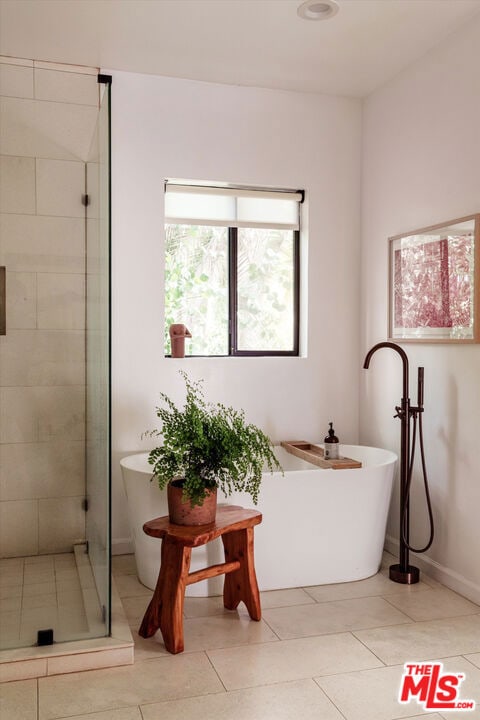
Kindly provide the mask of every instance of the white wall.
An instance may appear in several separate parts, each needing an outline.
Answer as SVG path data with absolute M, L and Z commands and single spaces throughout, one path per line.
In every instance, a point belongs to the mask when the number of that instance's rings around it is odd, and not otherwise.
M 359 333 L 358 327 L 361 110 L 359 101 L 342 98 L 229 86 L 112 71 L 113 143 L 113 420 L 114 479 L 113 522 L 114 551 L 125 549 L 129 534 L 118 460 L 124 455 L 150 446 L 139 438 L 144 430 L 157 426 L 154 410 L 161 389 L 178 401 L 183 398 L 178 370 L 184 367 L 194 378 L 205 378 L 208 398 L 245 408 L 248 420 L 259 425 L 276 441 L 295 438 L 317 441 L 325 436 L 329 420 L 333 420 L 341 441 L 358 442 L 358 403 Z M 304 301 L 308 308 L 308 332 L 302 358 L 224 358 L 174 360 L 163 355 L 163 180 L 168 177 L 236 182 L 255 185 L 306 188 L 308 200 L 302 242 L 308 253 L 308 276 L 303 275 Z
M 364 108 L 362 284 L 362 355 L 374 343 L 387 338 L 387 237 L 480 211 L 480 20 L 478 16 L 470 24 L 367 99 Z M 425 366 L 425 442 L 436 524 L 436 539 L 428 554 L 429 565 L 445 583 L 480 602 L 480 457 L 478 452 L 480 420 L 480 345 L 448 345 L 404 344 L 410 359 L 411 397 L 416 402 L 416 367 Z M 399 356 L 383 348 L 373 359 L 369 370 L 361 373 L 360 442 L 398 450 L 400 429 L 399 420 L 392 420 L 393 408 L 401 397 L 401 366 Z M 426 511 L 422 492 L 415 492 L 412 501 L 412 540 L 419 545 L 427 535 Z M 398 535 L 397 499 L 388 529 L 392 548 Z

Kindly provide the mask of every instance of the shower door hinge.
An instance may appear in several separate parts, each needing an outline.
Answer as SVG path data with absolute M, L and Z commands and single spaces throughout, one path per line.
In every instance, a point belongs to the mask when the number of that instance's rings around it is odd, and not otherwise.
M 90 198 L 88 194 L 82 194 L 82 204 L 86 207 L 90 205 Z
M 89 502 L 88 498 L 84 498 L 82 501 L 82 509 L 85 511 L 83 512 L 88 512 L 89 508 Z

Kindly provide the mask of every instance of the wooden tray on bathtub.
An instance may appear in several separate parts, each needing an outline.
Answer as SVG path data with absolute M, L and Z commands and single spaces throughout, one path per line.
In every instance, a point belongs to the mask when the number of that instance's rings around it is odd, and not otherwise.
M 362 463 L 353 459 L 345 457 L 329 460 L 324 460 L 324 450 L 316 445 L 311 444 L 305 441 L 282 441 L 281 446 L 288 452 L 300 458 L 325 469 L 354 469 L 362 467 Z

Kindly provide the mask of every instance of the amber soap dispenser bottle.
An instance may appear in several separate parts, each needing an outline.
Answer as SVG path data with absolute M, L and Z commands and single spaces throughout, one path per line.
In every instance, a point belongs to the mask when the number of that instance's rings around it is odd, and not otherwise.
M 339 440 L 334 431 L 333 426 L 333 422 L 330 422 L 329 425 L 328 435 L 324 439 L 324 456 L 325 460 L 330 460 L 339 459 Z

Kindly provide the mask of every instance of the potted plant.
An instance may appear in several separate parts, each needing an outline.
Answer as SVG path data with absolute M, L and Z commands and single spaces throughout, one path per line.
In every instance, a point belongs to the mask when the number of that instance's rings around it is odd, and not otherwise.
M 167 486 L 170 521 L 184 525 L 203 524 L 214 521 L 216 509 L 216 492 L 219 487 L 227 497 L 234 491 L 250 493 L 253 503 L 257 503 L 262 476 L 266 468 L 271 472 L 282 469 L 273 452 L 271 440 L 257 427 L 246 423 L 244 413 L 218 403 L 208 403 L 204 398 L 201 381 L 192 381 L 185 372 L 181 371 L 186 387 L 186 401 L 183 409 L 179 409 L 165 393 L 159 393 L 164 404 L 156 409 L 157 416 L 162 422 L 162 428 L 146 434 L 152 437 L 163 436 L 163 444 L 150 451 L 148 461 L 153 467 L 152 480 L 156 479 L 161 490 Z M 181 505 L 175 510 L 174 505 L 175 501 Z

